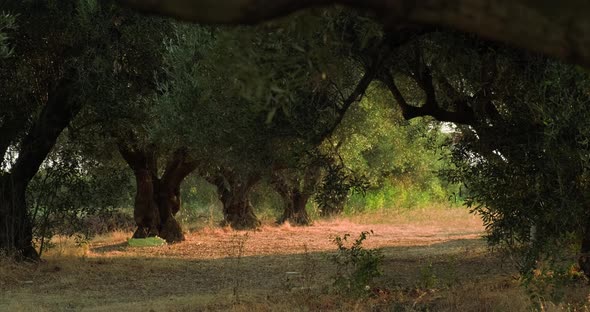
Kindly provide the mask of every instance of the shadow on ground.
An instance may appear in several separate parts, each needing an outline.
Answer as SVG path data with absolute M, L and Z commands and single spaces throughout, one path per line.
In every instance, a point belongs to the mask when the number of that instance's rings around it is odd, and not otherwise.
M 230 250 L 226 257 L 213 259 L 199 259 L 197 254 L 188 259 L 182 257 L 166 255 L 166 247 L 143 248 L 141 256 L 137 256 L 136 249 L 128 247 L 123 243 L 94 247 L 88 257 L 51 259 L 26 273 L 20 282 L 0 284 L 0 310 L 36 307 L 47 310 L 107 310 L 136 308 L 140 311 L 147 306 L 163 304 L 176 311 L 175 302 L 181 306 L 202 307 L 209 307 L 223 302 L 230 303 L 241 297 L 256 301 L 272 300 L 276 296 L 293 295 L 293 289 L 307 287 L 321 293 L 330 288 L 336 267 L 329 260 L 330 252 L 314 252 L 278 255 L 266 255 L 244 256 L 238 249 Z M 485 280 L 512 273 L 508 266 L 503 266 L 499 258 L 487 252 L 484 242 L 479 239 L 462 239 L 422 246 L 387 247 L 381 249 L 384 255 L 383 274 L 376 282 L 383 289 L 432 287 L 481 279 Z M 161 256 L 144 256 L 161 251 Z

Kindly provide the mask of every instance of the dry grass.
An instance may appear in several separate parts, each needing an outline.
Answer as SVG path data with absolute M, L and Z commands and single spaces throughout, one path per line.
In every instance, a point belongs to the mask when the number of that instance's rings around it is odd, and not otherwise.
M 95 238 L 88 246 L 76 247 L 72 240 L 58 238 L 56 247 L 45 255 L 46 261 L 40 264 L 16 264 L 5 259 L 0 261 L 0 311 L 318 311 L 530 311 L 536 304 L 514 278 L 515 274 L 511 266 L 486 250 L 485 243 L 479 238 L 482 232 L 481 222 L 461 209 L 432 209 L 392 214 L 376 214 L 316 222 L 312 227 L 300 227 L 265 225 L 258 231 L 240 232 L 207 226 L 188 234 L 186 242 L 170 246 L 147 248 L 130 248 L 124 243 L 131 233 L 117 232 Z M 331 286 L 334 267 L 325 256 L 336 249 L 331 240 L 334 236 L 349 233 L 354 236 L 367 229 L 376 232 L 363 244 L 368 248 L 381 248 L 384 254 L 383 275 L 376 283 L 380 288 L 371 299 L 355 300 L 332 294 Z M 571 290 L 567 303 L 546 305 L 548 311 L 581 311 L 588 298 L 587 286 Z

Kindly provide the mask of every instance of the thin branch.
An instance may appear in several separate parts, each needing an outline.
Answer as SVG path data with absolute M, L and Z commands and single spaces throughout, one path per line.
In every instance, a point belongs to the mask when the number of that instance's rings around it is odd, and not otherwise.
M 357 84 L 354 90 L 346 99 L 342 104 L 342 106 L 336 110 L 337 117 L 330 127 L 328 127 L 317 136 L 314 141 L 319 144 L 321 142 L 327 137 L 332 134 L 335 130 L 341 123 L 347 110 L 349 109 L 352 104 L 356 102 L 361 100 L 371 82 L 375 79 L 379 71 L 382 64 L 383 58 L 378 56 L 378 60 L 375 61 L 372 67 L 367 70 Z

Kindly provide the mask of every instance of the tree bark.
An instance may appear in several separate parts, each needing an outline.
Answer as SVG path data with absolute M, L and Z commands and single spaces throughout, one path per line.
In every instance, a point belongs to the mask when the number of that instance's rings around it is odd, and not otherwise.
M 15 181 L 9 176 L 4 176 L 0 180 L 0 249 L 4 249 L 10 252 L 14 252 L 17 260 L 29 259 L 30 260 L 38 260 L 39 256 L 32 243 L 33 236 L 32 232 L 33 228 L 27 212 L 25 197 L 26 188 L 21 181 Z
M 25 259 L 38 260 L 39 256 L 33 246 L 33 226 L 27 211 L 26 198 L 26 190 L 28 185 L 55 144 L 59 136 L 79 112 L 82 106 L 80 102 L 71 100 L 72 88 L 75 80 L 71 72 L 69 75 L 59 81 L 57 85 L 47 95 L 47 101 L 37 118 L 20 144 L 18 152 L 18 157 L 10 172 L 0 177 L 0 232 L 0 249 L 4 249 L 10 252 L 15 252 L 18 258 Z
M 158 204 L 161 224 L 160 231 L 160 236 L 168 242 L 177 242 L 185 240 L 180 224 L 174 217 L 181 208 L 180 186 L 183 180 L 192 172 L 196 169 L 197 163 L 189 160 L 187 149 L 181 148 L 176 150 L 167 165 L 163 175 L 159 181 L 157 202 Z
M 287 192 L 283 192 L 277 191 L 282 198 L 284 203 L 284 210 L 282 215 L 277 221 L 278 224 L 282 224 L 288 222 L 292 225 L 302 226 L 309 225 L 311 221 L 308 214 L 306 209 L 306 205 L 311 195 L 302 193 L 298 189 L 294 188 Z
M 174 217 L 181 207 L 180 192 L 180 182 L 174 183 L 164 180 L 160 180 L 157 197 L 160 219 L 160 236 L 168 242 L 170 243 L 184 241 L 185 239 L 181 226 Z
M 131 148 L 124 144 L 120 143 L 119 148 L 120 153 L 135 173 L 137 189 L 134 208 L 134 217 L 138 228 L 132 237 L 137 238 L 144 238 L 158 235 L 169 243 L 179 242 L 185 240 L 182 228 L 174 216 L 181 209 L 180 186 L 185 177 L 196 169 L 196 162 L 188 162 L 188 154 L 185 149 L 179 149 L 175 151 L 164 172 L 162 178 L 158 178 L 157 160 L 155 154 L 155 146 L 150 146 L 143 148 Z
M 136 179 L 136 194 L 134 202 L 134 218 L 137 228 L 133 235 L 133 238 L 142 238 L 151 237 L 159 235 L 160 217 L 156 199 L 157 179 L 157 167 L 154 147 L 150 146 L 142 149 L 138 148 L 133 148 L 123 143 L 119 142 L 118 149 L 123 158 L 133 171 Z
M 277 221 L 278 225 L 287 222 L 293 225 L 301 225 L 299 226 L 309 225 L 311 221 L 306 209 L 306 205 L 314 191 L 319 179 L 319 168 L 315 167 L 307 167 L 302 177 L 300 172 L 274 172 L 272 180 L 272 184 L 276 192 L 283 198 L 284 208 L 282 215 Z M 291 175 L 295 175 L 294 179 Z
M 136 193 L 134 205 L 134 219 L 138 229 L 133 233 L 133 238 L 142 238 L 151 237 L 159 235 L 160 221 L 160 216 L 158 207 L 155 199 L 156 195 L 155 187 L 157 182 L 149 170 L 146 169 L 134 170 L 134 174 L 136 178 Z
M 207 178 L 209 182 L 215 185 L 218 191 L 218 196 L 223 206 L 223 211 L 224 219 L 221 226 L 229 226 L 237 230 L 257 229 L 261 224 L 255 214 L 249 199 L 249 194 L 255 184 L 260 180 L 260 176 L 253 174 L 243 178 L 240 174 L 235 173 L 230 170 L 223 170 L 215 176 Z
M 350 6 L 359 9 L 368 9 L 379 15 L 391 30 L 401 24 L 435 25 L 478 35 L 484 38 L 499 41 L 536 52 L 561 58 L 588 67 L 590 66 L 590 23 L 587 18 L 590 11 L 590 2 L 583 0 L 563 0 L 558 2 L 522 0 L 439 0 L 417 1 L 395 0 L 212 0 L 118 0 L 123 4 L 142 11 L 175 17 L 180 19 L 202 23 L 225 24 L 252 24 L 283 16 L 305 8 L 338 4 Z
M 255 214 L 247 194 L 248 193 L 239 192 L 233 194 L 231 200 L 225 202 L 223 208 L 224 218 L 223 225 L 228 225 L 234 229 L 239 230 L 257 229 L 261 224 Z

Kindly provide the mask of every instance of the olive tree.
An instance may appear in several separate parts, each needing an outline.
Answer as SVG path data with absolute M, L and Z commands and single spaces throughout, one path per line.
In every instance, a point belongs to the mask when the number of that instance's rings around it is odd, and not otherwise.
M 31 209 L 26 200 L 27 188 L 56 144 L 62 132 L 79 117 L 84 108 L 92 107 L 96 109 L 112 107 L 123 91 L 132 93 L 136 90 L 126 77 L 127 72 L 121 70 L 120 59 L 130 59 L 129 55 L 122 53 L 120 37 L 125 36 L 124 23 L 134 24 L 133 19 L 127 18 L 135 14 L 108 2 L 99 2 L 91 0 L 73 0 L 67 1 L 4 2 L 2 9 L 15 16 L 18 27 L 11 32 L 12 57 L 0 60 L 2 88 L 0 92 L 0 128 L 3 135 L 0 139 L 0 152 L 3 168 L 0 178 L 0 248 L 16 252 L 17 257 L 34 259 L 38 256 L 33 246 L 32 237 L 33 229 Z M 138 36 L 130 36 L 136 40 Z

